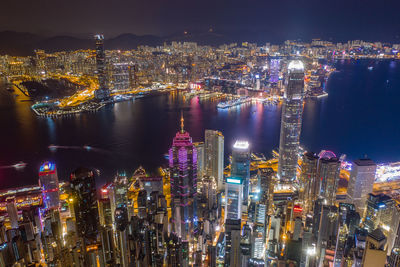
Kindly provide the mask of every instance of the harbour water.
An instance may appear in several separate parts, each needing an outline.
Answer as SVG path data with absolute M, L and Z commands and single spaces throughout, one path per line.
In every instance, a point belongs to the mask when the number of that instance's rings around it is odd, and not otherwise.
M 218 99 L 196 97 L 188 99 L 177 93 L 166 94 L 108 105 L 97 112 L 54 118 L 37 117 L 30 108 L 31 102 L 21 101 L 22 96 L 15 97 L 4 88 L 0 88 L 0 188 L 4 188 L 37 183 L 37 171 L 41 162 L 51 160 L 56 162 L 60 179 L 67 179 L 70 172 L 81 165 L 99 169 L 102 173 L 99 183 L 109 180 L 117 170 L 126 170 L 128 174 L 141 165 L 150 172 L 159 166 L 168 164 L 164 156 L 171 145 L 172 139 L 179 128 L 179 114 L 183 109 L 185 118 L 185 127 L 190 133 L 194 141 L 203 141 L 205 129 L 218 129 L 224 133 L 226 157 L 230 152 L 230 148 L 236 139 L 246 139 L 250 141 L 252 150 L 263 153 L 269 158 L 272 149 L 278 149 L 281 107 L 259 103 L 247 103 L 226 109 L 217 109 Z M 326 86 L 329 97 L 307 100 L 304 107 L 301 143 L 306 149 L 318 152 L 323 149 L 331 150 L 337 154 L 345 154 L 351 159 L 367 156 L 378 162 L 400 161 L 400 113 L 399 109 L 400 89 L 400 62 L 367 60 L 357 61 L 345 60 L 336 63 L 337 72 L 332 74 Z M 24 169 L 18 170 L 7 167 L 22 161 L 28 164 Z M 59 148 L 49 150 L 49 144 Z

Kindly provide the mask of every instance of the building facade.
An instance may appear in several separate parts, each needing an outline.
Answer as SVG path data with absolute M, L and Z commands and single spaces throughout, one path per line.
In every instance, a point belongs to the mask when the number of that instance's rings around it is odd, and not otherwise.
M 355 205 L 358 212 L 363 216 L 366 202 L 369 193 L 371 193 L 373 189 L 373 184 L 375 179 L 376 171 L 376 163 L 369 159 L 360 159 L 354 161 L 350 175 L 347 194 L 349 201 Z
M 223 175 L 224 165 L 224 137 L 220 131 L 210 130 L 205 130 L 205 162 L 206 174 L 213 177 L 216 181 L 218 190 L 220 191 L 224 189 L 224 179 Z
M 42 190 L 43 197 L 43 201 L 47 209 L 59 209 L 59 184 L 56 166 L 54 163 L 46 162 L 40 166 L 39 173 L 39 184 Z
M 249 143 L 246 141 L 236 141 L 233 147 L 232 153 L 231 176 L 242 180 L 243 188 L 243 192 L 242 197 L 243 205 L 247 207 L 249 198 L 250 171 L 250 156 Z
M 304 66 L 302 62 L 298 60 L 294 60 L 289 63 L 288 68 L 288 75 L 282 112 L 279 152 L 278 177 L 282 183 L 291 182 L 296 178 L 296 174 L 298 162 L 299 139 L 301 130 L 303 106 L 304 84 Z
M 170 183 L 171 181 L 171 200 L 172 212 L 173 230 L 182 241 L 183 242 L 188 242 L 191 238 L 193 234 L 195 221 L 197 221 L 196 212 L 197 180 L 197 151 L 188 132 L 184 130 L 183 121 L 183 116 L 181 119 L 181 129 L 174 138 L 172 146 L 169 151 Z

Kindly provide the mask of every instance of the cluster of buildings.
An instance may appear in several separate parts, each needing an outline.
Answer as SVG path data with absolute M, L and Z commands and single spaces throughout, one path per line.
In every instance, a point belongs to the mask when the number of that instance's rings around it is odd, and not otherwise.
M 168 156 L 168 168 L 160 170 L 160 176 L 150 178 L 141 167 L 131 177 L 119 172 L 113 180 L 97 190 L 95 181 L 98 174 L 95 170 L 81 167 L 72 172 L 67 182 L 59 183 L 55 163 L 45 162 L 39 169 L 39 185 L 0 193 L 0 266 L 35 266 L 39 264 L 50 266 L 183 266 L 375 266 L 400 266 L 400 212 L 398 202 L 386 193 L 374 194 L 374 185 L 377 165 L 370 159 L 354 160 L 348 177 L 347 194 L 338 194 L 344 160 L 329 151 L 300 153 L 299 140 L 301 130 L 306 71 L 305 64 L 299 60 L 290 60 L 286 65 L 282 85 L 284 89 L 278 160 L 265 161 L 252 154 L 249 140 L 237 140 L 231 148 L 231 158 L 225 159 L 223 134 L 215 130 L 206 130 L 204 142 L 194 142 L 184 127 L 184 119 L 181 115 L 181 127 L 172 141 Z M 253 44 L 243 44 L 240 48 L 234 45 L 219 48 L 223 53 L 219 54 L 209 47 L 199 47 L 194 43 L 174 44 L 158 48 L 141 47 L 138 51 L 145 53 L 160 53 L 167 58 L 177 51 L 193 52 L 200 51 L 217 58 L 233 60 L 232 55 L 245 54 L 252 58 L 252 50 L 265 52 Z M 103 36 L 98 36 L 96 70 L 99 80 L 99 95 L 108 93 L 102 44 Z M 280 78 L 279 60 L 272 59 L 269 82 L 276 83 Z M 195 75 L 203 67 L 195 61 L 187 75 Z M 329 43 L 314 40 L 313 45 L 329 47 Z M 291 49 L 300 44 L 288 42 L 282 48 Z M 171 73 L 184 73 L 182 68 L 170 68 Z
M 262 91 L 269 95 L 281 95 L 284 90 L 283 82 L 288 59 L 295 57 L 302 57 L 304 62 L 307 66 L 306 77 L 306 96 L 318 96 L 323 94 L 322 90 L 324 79 L 333 70 L 327 65 L 320 64 L 318 60 L 323 59 L 332 60 L 342 58 L 360 58 L 364 57 L 373 58 L 398 58 L 399 44 L 372 43 L 358 40 L 335 44 L 330 42 L 319 40 L 313 40 L 310 44 L 296 41 L 287 41 L 280 45 L 272 45 L 268 43 L 262 46 L 245 42 L 240 44 L 234 43 L 217 47 L 207 46 L 201 46 L 193 42 L 174 42 L 155 47 L 141 46 L 134 50 L 123 51 L 117 50 L 104 50 L 103 45 L 104 39 L 103 35 L 95 35 L 96 50 L 88 50 L 67 51 L 48 53 L 42 50 L 36 50 L 34 56 L 24 57 L 0 56 L 0 75 L 8 78 L 9 82 L 34 80 L 39 82 L 57 75 L 63 75 L 71 77 L 97 77 L 101 88 L 98 93 L 102 98 L 106 88 L 113 92 L 123 92 L 134 88 L 170 84 L 191 83 L 198 83 L 205 89 L 227 93 L 236 94 L 239 89 Z

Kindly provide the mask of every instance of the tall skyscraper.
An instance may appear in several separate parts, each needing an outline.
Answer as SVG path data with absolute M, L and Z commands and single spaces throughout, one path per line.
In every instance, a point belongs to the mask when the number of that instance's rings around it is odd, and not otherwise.
M 98 79 L 99 84 L 99 88 L 95 91 L 95 95 L 96 99 L 101 100 L 107 99 L 109 96 L 109 89 L 108 89 L 106 76 L 105 69 L 105 62 L 104 41 L 104 36 L 99 34 L 98 34 L 94 36 L 96 45 L 96 72 Z
M 231 173 L 231 177 L 238 178 L 242 179 L 243 187 L 243 196 L 242 194 L 243 205 L 247 207 L 248 203 L 249 195 L 250 171 L 250 156 L 249 143 L 246 141 L 236 141 L 234 145 L 233 144 L 232 156 Z
M 16 207 L 15 199 L 9 199 L 6 204 L 6 208 L 8 215 L 10 223 L 11 228 L 14 229 L 18 229 L 19 224 L 17 205 Z
M 298 157 L 299 141 L 301 129 L 303 105 L 304 85 L 304 66 L 302 62 L 298 60 L 292 60 L 288 66 L 288 75 L 282 112 L 279 153 L 278 174 L 280 181 L 284 183 L 292 181 L 296 178 L 296 174 L 298 162 Z
M 377 195 L 370 193 L 368 196 L 366 203 L 366 209 L 364 222 L 364 226 L 370 233 L 378 227 L 380 227 L 384 230 L 386 229 L 390 229 L 392 219 L 396 205 L 395 201 L 387 195 L 383 194 L 377 194 Z
M 240 245 L 241 239 L 241 220 L 227 220 L 225 223 L 225 261 L 224 266 L 229 267 L 240 267 L 241 265 L 240 259 L 241 257 Z
M 205 150 L 204 143 L 202 142 L 195 142 L 197 143 L 193 143 L 196 148 L 197 152 L 197 174 L 198 182 L 202 182 L 203 178 L 203 177 L 205 174 Z
M 376 164 L 372 160 L 368 159 L 360 159 L 354 161 L 350 175 L 347 194 L 350 202 L 354 204 L 358 212 L 363 216 L 366 202 L 369 193 L 371 193 L 373 188 L 373 184 L 375 179 L 376 169 Z
M 242 215 L 242 206 L 243 184 L 243 179 L 239 177 L 228 177 L 226 182 L 225 201 L 225 221 L 228 220 L 240 220 Z
M 322 197 L 327 201 L 326 204 L 329 205 L 335 205 L 336 199 L 336 194 L 338 186 L 340 170 L 340 163 L 339 158 L 333 157 L 331 158 L 320 158 L 318 166 L 318 181 L 321 182 L 320 190 L 319 192 L 321 197 Z
M 301 173 L 300 180 L 300 200 L 303 202 L 305 213 L 307 213 L 312 210 L 314 201 L 318 198 L 320 182 L 317 178 L 318 160 L 318 156 L 311 152 L 305 152 L 302 157 Z
M 95 244 L 97 240 L 98 231 L 99 217 L 97 200 L 95 178 L 95 174 L 93 171 L 83 167 L 80 167 L 71 174 L 70 183 L 73 200 L 73 207 L 75 215 L 76 225 L 76 231 L 79 237 L 82 237 L 85 245 Z
M 279 72 L 280 64 L 280 60 L 275 58 L 276 59 L 270 59 L 270 80 L 268 80 L 272 83 L 278 83 L 279 79 Z
M 396 235 L 399 227 L 400 217 L 400 213 L 396 203 L 390 196 L 383 194 L 375 194 L 370 193 L 368 197 L 366 204 L 366 210 L 364 220 L 364 228 L 371 232 L 379 227 L 387 238 L 387 251 L 391 252 L 393 247 L 395 246 Z
M 206 174 L 213 177 L 216 179 L 217 185 L 218 190 L 220 191 L 224 189 L 223 183 L 224 176 L 223 178 L 224 162 L 224 137 L 220 131 L 210 130 L 205 130 L 205 162 Z
M 108 191 L 110 202 L 111 209 L 111 213 L 113 220 L 114 223 L 115 221 L 115 213 L 117 208 L 122 207 L 127 208 L 129 203 L 128 202 L 127 194 L 129 185 L 128 180 L 125 173 L 118 173 L 115 177 L 112 186 L 109 187 Z
M 59 184 L 57 172 L 55 164 L 50 162 L 45 162 L 40 166 L 39 173 L 39 184 L 42 190 L 43 197 L 43 201 L 47 209 L 55 209 L 59 208 Z
M 197 177 L 197 151 L 188 132 L 184 130 L 184 123 L 183 116 L 181 116 L 181 129 L 174 138 L 172 146 L 169 151 L 170 183 L 171 181 L 171 198 L 173 230 L 182 240 L 182 242 L 188 242 L 193 235 L 194 225 L 195 221 L 197 221 L 196 214 Z

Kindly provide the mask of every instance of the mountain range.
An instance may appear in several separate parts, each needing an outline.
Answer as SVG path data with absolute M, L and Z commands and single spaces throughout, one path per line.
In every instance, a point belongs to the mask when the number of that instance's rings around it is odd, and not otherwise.
M 177 33 L 162 37 L 153 35 L 137 35 L 129 33 L 122 34 L 112 38 L 105 38 L 105 49 L 114 50 L 114 49 L 125 50 L 134 49 L 141 45 L 156 46 L 161 45 L 165 42 L 177 41 L 184 42 L 196 42 L 201 45 L 208 45 L 217 46 L 223 44 L 235 42 L 247 41 L 263 43 L 261 34 L 246 32 L 240 34 L 228 32 L 221 33 L 210 32 Z M 6 31 L 0 32 L 0 55 L 25 56 L 32 55 L 35 49 L 42 49 L 48 52 L 67 51 L 94 48 L 94 43 L 93 39 L 63 35 L 50 37 L 24 32 Z

